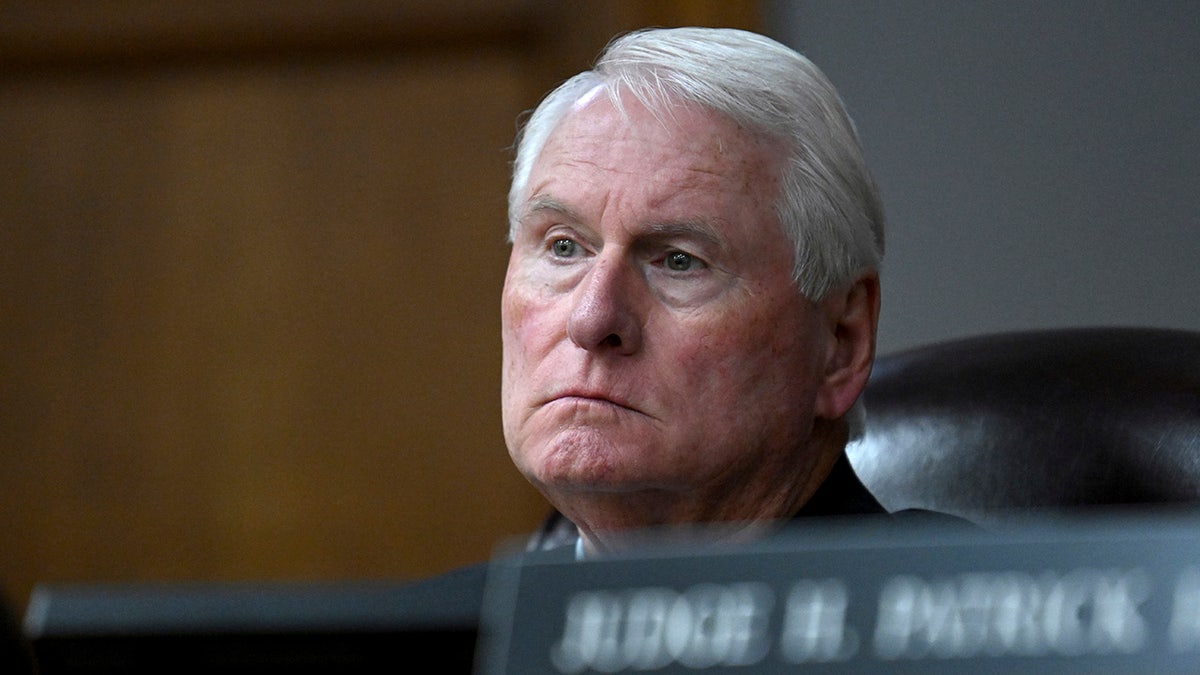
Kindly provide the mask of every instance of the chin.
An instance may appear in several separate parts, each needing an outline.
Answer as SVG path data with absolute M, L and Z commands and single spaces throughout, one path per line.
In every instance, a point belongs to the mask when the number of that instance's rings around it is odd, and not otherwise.
M 608 457 L 568 458 L 555 457 L 542 462 L 526 474 L 536 483 L 558 493 L 626 493 L 644 490 L 654 482 L 644 472 Z
M 662 487 L 680 481 L 677 463 L 665 462 L 666 466 L 652 466 L 646 461 L 662 454 L 653 443 L 648 444 L 643 436 L 637 439 L 621 438 L 629 434 L 604 433 L 593 428 L 556 429 L 549 438 L 528 438 L 513 455 L 514 462 L 532 484 L 562 493 L 609 492 L 625 493 Z

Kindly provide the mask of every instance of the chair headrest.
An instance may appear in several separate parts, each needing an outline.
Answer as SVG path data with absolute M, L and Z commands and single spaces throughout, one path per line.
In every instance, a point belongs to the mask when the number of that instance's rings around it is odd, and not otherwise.
M 1200 332 L 1147 328 L 1078 328 L 1006 333 L 953 340 L 879 357 L 864 396 L 868 420 L 863 438 L 848 448 L 852 463 L 866 484 L 887 508 L 930 508 L 975 518 L 990 510 L 1113 504 L 1200 502 Z

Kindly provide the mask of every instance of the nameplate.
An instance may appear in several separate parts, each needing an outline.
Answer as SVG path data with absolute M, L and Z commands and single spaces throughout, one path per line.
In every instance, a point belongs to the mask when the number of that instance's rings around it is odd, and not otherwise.
M 1031 520 L 999 532 L 951 530 L 928 524 L 873 519 L 800 524 L 782 535 L 743 548 L 640 548 L 637 553 L 595 560 L 551 560 L 540 554 L 501 557 L 491 566 L 476 671 L 487 675 L 641 672 L 668 673 L 1031 673 L 1200 673 L 1200 518 L 1185 513 L 1077 519 Z

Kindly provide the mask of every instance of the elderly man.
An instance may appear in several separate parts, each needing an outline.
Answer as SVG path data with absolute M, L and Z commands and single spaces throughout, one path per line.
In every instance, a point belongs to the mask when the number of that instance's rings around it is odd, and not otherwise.
M 762 525 L 809 514 L 882 512 L 849 468 L 843 449 L 860 424 L 857 401 L 871 370 L 880 302 L 878 268 L 883 250 L 883 211 L 853 127 L 833 87 L 815 66 L 793 50 L 760 35 L 737 30 L 683 28 L 639 31 L 613 41 L 592 70 L 574 77 L 546 96 L 519 137 L 509 200 L 511 254 L 502 297 L 504 435 L 514 463 L 563 516 L 555 530 L 577 533 L 579 554 L 620 550 L 632 534 L 650 528 L 720 524 L 723 538 L 748 537 Z M 538 545 L 564 541 L 556 535 Z

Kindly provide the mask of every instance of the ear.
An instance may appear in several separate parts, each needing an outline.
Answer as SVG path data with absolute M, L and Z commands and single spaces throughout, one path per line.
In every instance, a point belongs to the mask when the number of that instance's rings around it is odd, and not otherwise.
M 825 315 L 830 341 L 826 354 L 824 377 L 817 393 L 815 411 L 818 417 L 828 419 L 840 419 L 851 407 L 867 384 L 874 358 L 880 302 L 880 287 L 878 273 L 871 271 L 864 274 L 847 287 L 834 290 L 819 304 Z

